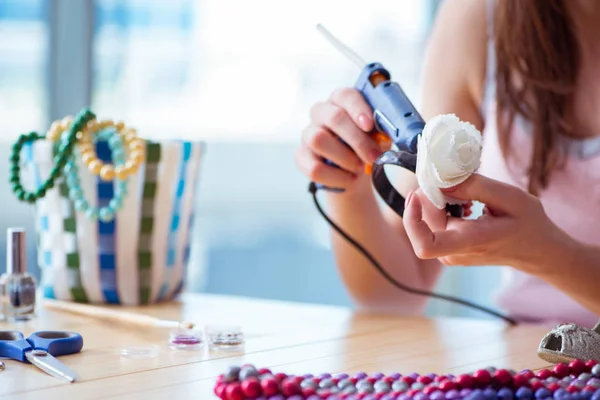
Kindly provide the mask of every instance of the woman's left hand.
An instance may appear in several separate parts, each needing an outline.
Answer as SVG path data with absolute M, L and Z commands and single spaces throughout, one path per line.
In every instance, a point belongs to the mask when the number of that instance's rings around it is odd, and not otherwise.
M 531 273 L 538 273 L 543 266 L 545 257 L 557 250 L 561 244 L 568 241 L 565 233 L 556 226 L 547 216 L 540 201 L 535 197 L 516 187 L 490 179 L 478 174 L 474 174 L 463 183 L 444 191 L 447 195 L 460 200 L 481 202 L 485 205 L 484 214 L 477 219 L 469 220 L 460 218 L 446 217 L 445 227 L 434 232 L 430 229 L 430 225 L 440 226 L 439 219 L 441 215 L 433 216 L 437 222 L 428 224 L 423 218 L 423 202 L 430 201 L 419 191 L 413 192 L 408 196 L 403 220 L 406 231 L 418 258 L 427 259 L 438 258 L 443 264 L 467 266 L 480 265 L 507 265 Z M 445 215 L 445 209 L 438 212 Z

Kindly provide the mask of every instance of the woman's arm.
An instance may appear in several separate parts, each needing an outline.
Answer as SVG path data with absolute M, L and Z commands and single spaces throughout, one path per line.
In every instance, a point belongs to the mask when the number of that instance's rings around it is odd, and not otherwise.
M 439 114 L 454 113 L 463 120 L 469 121 L 481 129 L 483 125 L 479 107 L 482 95 L 482 86 L 485 75 L 486 43 L 485 2 L 478 0 L 446 0 L 438 12 L 435 25 L 429 40 L 422 76 L 422 105 L 419 110 L 425 120 Z M 421 260 L 416 257 L 407 236 L 401 218 L 385 205 L 382 212 L 370 187 L 370 177 L 362 176 L 359 183 L 360 188 L 342 196 L 334 194 L 328 196 L 329 209 L 332 216 L 347 232 L 367 248 L 396 280 L 411 286 L 431 291 L 438 279 L 441 268 L 438 260 Z M 338 269 L 352 297 L 360 306 L 371 310 L 418 314 L 423 312 L 428 299 L 403 292 L 385 280 L 364 256 L 339 235 L 334 234 L 333 243 Z M 394 182 L 394 186 L 404 195 L 417 186 L 414 175 L 399 171 L 399 176 Z
M 600 316 L 600 247 L 585 244 L 571 237 L 563 231 L 557 231 L 554 242 L 547 244 L 539 254 L 539 259 L 529 268 L 533 273 L 551 285 L 562 291 L 592 312 Z

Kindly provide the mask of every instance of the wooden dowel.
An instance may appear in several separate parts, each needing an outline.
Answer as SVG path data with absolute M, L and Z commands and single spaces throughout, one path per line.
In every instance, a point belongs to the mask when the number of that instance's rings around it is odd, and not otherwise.
M 136 325 L 145 326 L 192 329 L 195 325 L 195 323 L 184 321 L 165 320 L 150 316 L 125 311 L 121 311 L 114 308 L 106 308 L 85 304 L 49 299 L 44 299 L 42 305 L 49 308 L 90 317 L 94 317 Z

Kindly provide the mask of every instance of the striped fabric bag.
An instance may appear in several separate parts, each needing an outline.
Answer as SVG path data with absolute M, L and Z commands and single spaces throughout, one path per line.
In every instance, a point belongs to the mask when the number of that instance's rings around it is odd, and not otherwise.
M 64 176 L 35 206 L 38 260 L 42 275 L 40 283 L 45 297 L 75 302 L 131 305 L 150 304 L 172 299 L 181 292 L 184 286 L 192 234 L 196 187 L 204 145 L 200 142 L 170 141 L 153 142 L 146 141 L 146 162 L 141 164 L 137 174 L 130 176 L 123 206 L 110 223 L 88 218 L 83 212 L 77 211 L 69 198 Z M 25 166 L 36 187 L 48 176 L 53 165 L 53 145 L 50 141 L 40 140 L 23 148 Z M 105 182 L 94 176 L 78 162 L 81 185 L 90 206 L 105 207 L 113 196 L 115 183 Z M 95 145 L 98 158 L 105 162 L 111 162 L 111 152 L 106 141 L 100 141 Z

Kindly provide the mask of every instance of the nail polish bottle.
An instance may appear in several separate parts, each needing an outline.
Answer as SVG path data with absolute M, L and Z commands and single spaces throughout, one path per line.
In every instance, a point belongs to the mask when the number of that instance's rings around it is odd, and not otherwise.
M 27 272 L 26 245 L 26 237 L 24 229 L 20 228 L 9 228 L 7 231 L 7 257 L 6 272 L 0 276 L 0 299 L 3 318 L 9 321 L 24 321 L 32 319 L 35 315 L 36 295 L 36 281 L 34 277 Z

